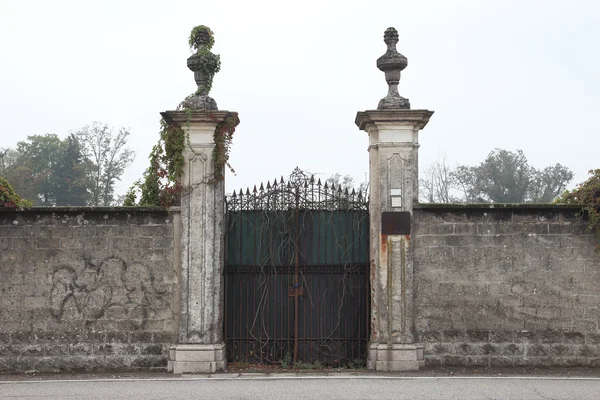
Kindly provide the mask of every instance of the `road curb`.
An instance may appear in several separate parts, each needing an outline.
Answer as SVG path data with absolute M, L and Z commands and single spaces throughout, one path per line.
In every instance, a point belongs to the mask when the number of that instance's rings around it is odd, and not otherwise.
M 131 382 L 154 381 L 219 381 L 242 380 L 314 380 L 341 379 L 354 380 L 358 379 L 375 380 L 541 380 L 600 381 L 600 377 L 571 377 L 549 376 L 545 377 L 539 376 L 535 377 L 527 376 L 404 376 L 382 375 L 362 375 L 358 374 L 354 375 L 340 374 L 307 374 L 303 373 L 295 374 L 260 374 L 262 373 L 242 374 L 226 374 L 185 375 L 161 378 L 109 378 L 87 379 L 60 379 L 38 380 L 0 380 L 0 385 L 13 384 L 58 383 L 78 383 L 101 382 Z

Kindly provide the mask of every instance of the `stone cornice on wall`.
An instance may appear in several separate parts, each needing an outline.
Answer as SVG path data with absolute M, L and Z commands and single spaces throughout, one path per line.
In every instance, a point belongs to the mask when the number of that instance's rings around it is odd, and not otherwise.
M 30 212 L 33 213 L 60 213 L 101 212 L 129 212 L 127 213 L 136 212 L 179 212 L 181 207 L 171 207 L 167 209 L 160 207 L 106 207 L 84 206 L 62 206 L 50 207 L 38 206 L 40 207 L 24 208 L 10 208 L 0 207 L 0 213 L 9 213 L 13 212 L 26 213 Z
M 474 210 L 484 210 L 488 211 L 499 210 L 530 210 L 534 211 L 538 210 L 545 211 L 557 210 L 555 211 L 566 210 L 573 211 L 581 210 L 581 206 L 568 204 L 540 203 L 414 203 L 414 209 L 421 209 L 427 211 L 436 211 L 445 212 L 443 211 L 456 212 Z

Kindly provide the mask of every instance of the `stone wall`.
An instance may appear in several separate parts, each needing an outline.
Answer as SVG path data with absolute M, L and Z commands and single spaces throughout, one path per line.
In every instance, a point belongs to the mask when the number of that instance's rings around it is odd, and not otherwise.
M 577 209 L 559 206 L 417 205 L 414 211 L 412 250 L 414 270 L 414 309 L 416 341 L 424 345 L 426 364 L 503 366 L 538 365 L 575 365 L 600 366 L 600 255 L 594 251 L 597 242 L 576 216 Z M 165 368 L 169 346 L 178 342 L 179 315 L 178 236 L 179 213 L 156 209 L 39 208 L 26 211 L 0 210 L 0 373 L 34 370 L 41 372 L 87 370 L 122 370 Z
M 424 344 L 426 364 L 516 366 L 527 365 L 579 365 L 600 366 L 600 255 L 595 252 L 596 242 L 593 235 L 586 233 L 586 226 L 576 218 L 576 209 L 552 205 L 544 206 L 449 206 L 422 205 L 415 208 L 413 238 L 415 290 L 415 316 L 417 340 Z
M 39 208 L 20 212 L 0 208 L 0 373 L 34 370 L 42 372 L 85 370 L 126 370 L 165 367 L 169 345 L 177 342 L 179 300 L 177 286 L 178 278 L 174 255 L 174 227 L 179 217 L 178 212 L 170 213 L 160 209 L 94 208 Z

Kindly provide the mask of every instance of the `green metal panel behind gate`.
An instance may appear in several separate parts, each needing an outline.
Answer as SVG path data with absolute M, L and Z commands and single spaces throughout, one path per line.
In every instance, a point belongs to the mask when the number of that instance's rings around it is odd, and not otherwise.
M 227 198 L 226 271 L 226 299 L 225 333 L 229 362 L 241 361 L 255 363 L 285 363 L 299 362 L 338 366 L 350 364 L 361 365 L 365 361 L 369 322 L 369 276 L 368 216 L 366 196 L 362 193 L 349 192 L 323 185 L 297 170 L 288 183 L 280 180 L 254 191 L 235 193 Z

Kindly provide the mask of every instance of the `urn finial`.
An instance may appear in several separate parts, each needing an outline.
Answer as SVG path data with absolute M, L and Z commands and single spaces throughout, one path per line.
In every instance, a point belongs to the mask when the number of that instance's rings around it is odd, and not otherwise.
M 398 32 L 395 28 L 391 27 L 384 32 L 384 41 L 388 47 L 386 53 L 377 60 L 377 68 L 385 73 L 385 78 L 388 84 L 388 95 L 379 101 L 378 110 L 410 109 L 410 104 L 409 100 L 399 95 L 398 86 L 402 70 L 406 68 L 407 64 L 407 58 L 401 54 L 395 49 L 399 38 Z
M 208 95 L 211 89 L 214 76 L 220 69 L 220 56 L 210 51 L 214 44 L 214 35 L 211 29 L 203 25 L 200 25 L 193 28 L 190 34 L 189 41 L 189 45 L 194 53 L 187 60 L 187 67 L 194 72 L 194 76 L 197 86 L 196 92 L 184 100 L 181 105 L 183 108 L 197 110 L 218 110 L 215 100 Z

